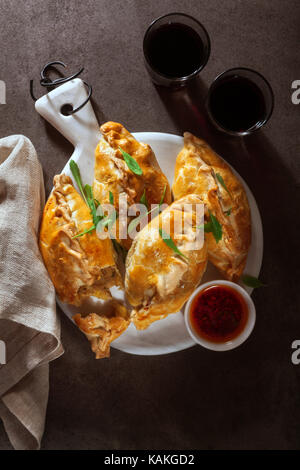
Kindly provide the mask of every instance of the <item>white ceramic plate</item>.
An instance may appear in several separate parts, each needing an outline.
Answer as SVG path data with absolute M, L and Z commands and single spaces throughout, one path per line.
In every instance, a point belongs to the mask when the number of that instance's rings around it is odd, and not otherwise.
M 71 157 L 78 163 L 84 183 L 92 183 L 94 168 L 94 151 L 100 137 L 99 126 L 90 101 L 79 112 L 65 117 L 60 111 L 62 106 L 67 103 L 75 107 L 79 106 L 88 96 L 83 81 L 77 78 L 62 85 L 39 99 L 35 104 L 36 110 L 74 145 L 74 151 Z M 146 331 L 137 331 L 132 324 L 123 335 L 112 343 L 113 347 L 132 354 L 147 355 L 159 355 L 182 350 L 190 347 L 195 344 L 186 329 L 182 311 L 178 313 L 169 315 L 166 319 L 153 323 Z M 158 161 L 170 184 L 172 184 L 176 157 L 183 145 L 183 138 L 178 136 L 169 134 L 144 132 L 133 134 L 138 140 L 149 144 L 155 152 Z M 248 274 L 258 277 L 261 267 L 263 252 L 263 236 L 261 218 L 254 197 L 244 181 L 240 177 L 246 190 L 252 214 L 252 242 L 245 270 Z M 104 301 L 94 298 L 90 298 L 79 308 L 58 302 L 65 314 L 71 319 L 75 313 L 88 313 L 100 311 Z M 220 279 L 220 274 L 210 263 L 201 283 L 213 280 Z M 112 287 L 111 291 L 114 298 L 124 299 L 124 295 L 122 291 Z M 72 177 L 69 167 L 69 160 L 61 172 Z M 246 287 L 249 294 L 253 290 Z
M 132 324 L 123 335 L 112 343 L 112 346 L 125 352 L 142 355 L 157 355 L 169 353 L 182 350 L 190 347 L 195 344 L 186 329 L 182 312 L 170 315 L 166 318 L 152 324 L 147 330 L 141 331 L 137 331 L 133 324 Z M 174 174 L 174 169 L 176 157 L 183 145 L 183 138 L 179 136 L 163 133 L 144 132 L 133 134 L 136 139 L 151 146 L 163 171 L 172 185 Z M 261 267 L 263 252 L 263 236 L 261 219 L 256 202 L 249 188 L 239 175 L 235 172 L 242 182 L 245 187 L 251 210 L 252 220 L 252 241 L 245 270 L 249 274 L 258 277 Z M 76 313 L 81 312 L 97 312 L 101 307 L 103 301 L 94 298 L 86 301 L 81 308 L 75 307 L 60 303 L 61 309 L 71 318 Z M 217 270 L 209 263 L 208 268 L 202 280 L 202 283 L 221 278 Z M 122 299 L 124 294 L 113 287 L 111 290 L 113 296 Z M 77 162 L 82 172 L 86 165 L 84 155 Z M 62 171 L 71 176 L 68 163 Z M 84 184 L 88 182 L 83 173 Z M 245 288 L 250 294 L 252 289 Z

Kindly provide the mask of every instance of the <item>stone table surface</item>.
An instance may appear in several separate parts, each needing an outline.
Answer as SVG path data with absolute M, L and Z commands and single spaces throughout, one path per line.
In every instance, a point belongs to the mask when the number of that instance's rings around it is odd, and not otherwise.
M 83 2 L 68 0 L 38 1 L 0 0 L 0 78 L 7 84 L 7 104 L 0 107 L 0 137 L 21 132 L 32 140 L 43 166 L 47 193 L 51 188 L 52 177 L 62 169 L 72 152 L 72 146 L 36 114 L 28 89 L 30 77 L 38 79 L 41 68 L 48 60 L 59 59 L 65 61 L 72 72 L 85 65 L 84 76 L 94 87 L 93 102 L 100 124 L 107 120 L 121 121 L 130 131 L 157 131 L 181 134 L 187 129 L 207 139 L 214 148 L 237 169 L 252 189 L 261 212 L 264 231 L 264 255 L 261 277 L 269 286 L 253 293 L 257 311 L 257 324 L 249 340 L 237 349 L 222 354 L 196 347 L 166 356 L 144 357 L 126 354 L 113 349 L 110 360 L 95 361 L 84 336 L 61 314 L 62 336 L 65 354 L 50 365 L 50 392 L 45 433 L 42 444 L 45 449 L 300 449 L 300 367 L 291 363 L 292 341 L 300 339 L 299 282 L 299 141 L 300 107 L 291 103 L 291 83 L 300 78 L 299 36 L 300 4 L 298 0 L 179 0 L 148 1 L 144 0 L 87 0 Z M 206 26 L 212 41 L 211 57 L 199 80 L 186 89 L 174 93 L 154 87 L 143 65 L 142 40 L 145 29 L 153 18 L 172 11 L 181 11 L 195 16 Z M 207 88 L 215 76 L 224 70 L 236 66 L 251 67 L 261 72 L 272 84 L 276 101 L 273 115 L 266 128 L 251 137 L 236 139 L 217 133 L 206 121 L 203 105 Z M 0 449 L 10 449 L 11 446 L 0 424 Z M 36 93 L 39 97 L 43 91 L 37 84 Z

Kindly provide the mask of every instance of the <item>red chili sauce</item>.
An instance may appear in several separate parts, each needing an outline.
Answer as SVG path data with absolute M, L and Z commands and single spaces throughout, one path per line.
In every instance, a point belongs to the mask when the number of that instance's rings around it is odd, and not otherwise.
M 248 316 L 248 309 L 245 301 L 240 293 L 228 286 L 216 286 L 208 287 L 202 291 L 193 299 L 190 314 L 191 323 L 198 335 L 211 342 L 220 343 L 230 341 L 239 335 L 243 330 L 247 322 Z

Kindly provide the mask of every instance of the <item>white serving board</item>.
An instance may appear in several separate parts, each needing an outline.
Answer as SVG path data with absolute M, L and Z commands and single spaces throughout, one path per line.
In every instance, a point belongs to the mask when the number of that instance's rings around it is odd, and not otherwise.
M 84 184 L 87 183 L 92 184 L 94 168 L 94 151 L 101 136 L 97 120 L 90 102 L 76 114 L 68 116 L 61 114 L 60 110 L 63 105 L 70 104 L 74 107 L 79 106 L 87 97 L 86 89 L 81 79 L 75 79 L 57 88 L 41 98 L 36 103 L 36 110 L 40 114 L 70 141 L 74 147 L 74 152 L 70 158 L 76 161 L 79 166 Z M 123 335 L 112 343 L 113 347 L 132 354 L 147 355 L 159 355 L 182 350 L 190 347 L 195 344 L 186 329 L 182 311 L 168 316 L 166 319 L 153 323 L 147 330 L 137 331 L 132 323 Z M 183 138 L 175 135 L 155 132 L 132 133 L 136 139 L 150 145 L 155 153 L 162 170 L 172 186 L 176 157 L 183 145 Z M 254 197 L 247 185 L 234 169 L 233 170 L 244 185 L 250 205 L 252 218 L 252 241 L 245 270 L 248 274 L 258 277 L 261 267 L 263 252 L 263 235 L 261 217 Z M 71 319 L 75 313 L 85 313 L 101 311 L 104 301 L 94 298 L 90 298 L 79 308 L 57 301 L 64 313 Z M 216 269 L 210 263 L 206 272 L 201 283 L 222 278 Z M 115 288 L 111 288 L 112 296 L 121 299 L 125 298 L 123 292 Z M 68 161 L 62 172 L 72 177 Z M 252 289 L 241 285 L 251 294 Z

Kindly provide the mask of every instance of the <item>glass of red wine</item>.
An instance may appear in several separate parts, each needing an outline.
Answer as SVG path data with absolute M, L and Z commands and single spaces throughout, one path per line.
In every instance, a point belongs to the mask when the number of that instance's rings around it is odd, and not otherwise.
M 187 84 L 187 82 L 196 77 L 205 66 L 209 58 L 210 52 L 210 41 L 208 33 L 201 23 L 189 15 L 181 13 L 172 13 L 160 17 L 153 21 L 148 28 L 145 34 L 143 44 L 143 48 L 146 67 L 154 83 L 164 86 L 173 87 L 180 87 Z
M 274 95 L 271 87 L 267 80 L 259 73 L 253 70 L 246 68 L 232 68 L 217 76 L 210 87 L 206 103 L 209 116 L 212 121 L 218 129 L 235 136 L 243 136 L 251 133 L 261 128 L 269 119 L 272 113 L 274 105 Z

